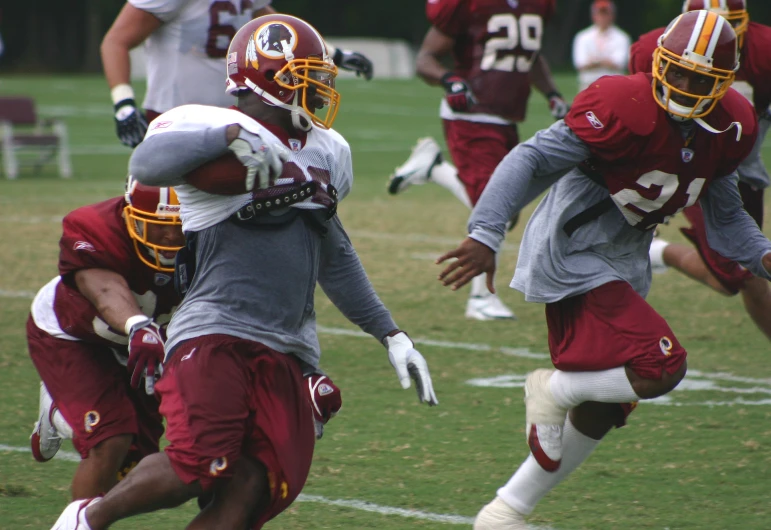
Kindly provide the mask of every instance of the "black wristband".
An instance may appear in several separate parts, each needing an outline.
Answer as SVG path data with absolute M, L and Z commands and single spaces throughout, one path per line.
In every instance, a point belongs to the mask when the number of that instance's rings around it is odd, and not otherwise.
M 128 105 L 135 107 L 136 107 L 135 99 L 131 98 L 127 98 L 122 100 L 121 100 L 114 104 L 114 110 L 116 111 L 121 108 Z
M 564 99 L 562 95 L 557 91 L 553 91 L 546 94 L 547 101 L 548 99 L 549 101 L 552 97 L 556 97 L 560 99 Z
M 450 71 L 446 73 L 440 78 L 440 83 L 444 86 L 446 87 L 451 84 L 448 80 L 452 77 L 454 77 L 458 78 L 458 76 L 453 72 Z

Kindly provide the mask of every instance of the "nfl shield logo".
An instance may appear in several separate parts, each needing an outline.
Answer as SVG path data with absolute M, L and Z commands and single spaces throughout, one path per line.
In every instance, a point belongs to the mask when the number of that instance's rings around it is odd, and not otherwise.
M 694 151 L 690 149 L 686 148 L 682 148 L 681 150 L 681 154 L 683 162 L 688 163 L 693 159 L 694 155 Z
M 300 140 L 294 139 L 289 139 L 289 145 L 292 151 L 296 153 L 300 151 L 302 147 L 302 144 Z

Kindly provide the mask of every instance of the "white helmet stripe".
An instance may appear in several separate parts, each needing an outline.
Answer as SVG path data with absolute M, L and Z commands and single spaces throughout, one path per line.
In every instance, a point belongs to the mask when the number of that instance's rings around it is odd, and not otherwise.
M 159 205 L 164 204 L 169 204 L 169 188 L 167 187 L 160 187 L 159 190 Z
M 685 52 L 693 52 L 698 43 L 704 24 L 706 18 L 708 14 L 708 11 L 702 10 L 698 12 L 698 18 L 696 22 L 692 31 L 690 39 L 684 51 Z
M 709 58 L 712 58 L 718 41 L 720 37 L 723 27 L 727 22 L 721 15 L 716 18 L 718 19 L 713 30 L 707 49 L 705 56 Z

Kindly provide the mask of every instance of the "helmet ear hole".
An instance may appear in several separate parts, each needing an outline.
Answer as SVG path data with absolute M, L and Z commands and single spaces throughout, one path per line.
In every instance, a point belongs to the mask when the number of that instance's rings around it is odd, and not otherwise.
M 268 82 L 273 82 L 275 78 L 276 72 L 273 70 L 269 70 L 265 73 L 265 77 Z

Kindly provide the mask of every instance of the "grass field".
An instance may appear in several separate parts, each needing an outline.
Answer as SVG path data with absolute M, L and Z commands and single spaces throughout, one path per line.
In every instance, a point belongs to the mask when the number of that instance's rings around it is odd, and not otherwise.
M 467 213 L 447 192 L 430 184 L 391 198 L 385 192 L 386 176 L 406 157 L 416 137 L 441 134 L 437 112 L 439 92 L 416 81 L 377 80 L 370 83 L 341 80 L 343 99 L 336 127 L 352 144 L 356 184 L 339 211 L 375 286 L 401 326 L 416 339 L 431 368 L 441 406 L 429 409 L 418 404 L 413 390 L 401 391 L 384 349 L 375 340 L 360 336 L 319 291 L 317 305 L 324 367 L 343 389 L 344 407 L 319 443 L 304 497 L 266 529 L 444 529 L 466 525 L 526 456 L 521 377 L 535 368 L 549 365 L 543 307 L 525 303 L 520 294 L 505 287 L 514 269 L 521 226 L 510 235 L 502 256 L 498 280 L 501 296 L 519 315 L 518 322 L 469 322 L 462 317 L 467 293 L 452 293 L 439 285 L 432 259 L 462 239 Z M 655 403 L 643 403 L 630 418 L 628 427 L 612 432 L 587 463 L 543 501 L 529 521 L 538 529 L 771 529 L 768 493 L 771 470 L 771 366 L 768 361 L 769 343 L 746 316 L 740 298 L 724 298 L 671 271 L 655 277 L 649 301 L 666 318 L 689 353 L 689 375 L 676 392 Z M 78 206 L 121 194 L 129 152 L 115 139 L 107 89 L 100 77 L 13 77 L 0 80 L 0 95 L 33 94 L 44 114 L 61 116 L 69 123 L 75 175 L 71 180 L 58 179 L 52 166 L 37 176 L 26 172 L 17 181 L 0 181 L 0 530 L 49 528 L 69 499 L 68 485 L 75 468 L 69 442 L 63 447 L 62 458 L 40 465 L 23 451 L 37 413 L 38 376 L 27 355 L 24 329 L 32 294 L 55 274 L 61 216 Z M 116 528 L 178 529 L 194 516 L 194 505 L 122 522 Z M 536 94 L 531 100 L 529 119 L 519 132 L 524 139 L 551 122 L 544 99 Z M 661 230 L 664 237 L 680 241 L 678 219 Z M 575 84 L 571 75 L 558 79 L 567 94 Z

